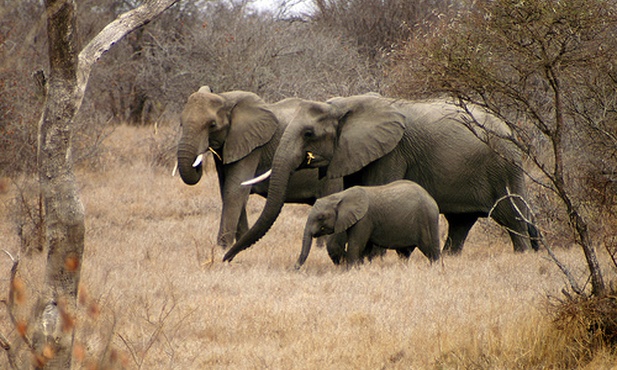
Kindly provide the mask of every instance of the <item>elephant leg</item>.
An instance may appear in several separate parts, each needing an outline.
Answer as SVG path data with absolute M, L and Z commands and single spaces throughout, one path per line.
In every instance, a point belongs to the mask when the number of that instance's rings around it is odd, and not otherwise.
M 449 225 L 447 238 L 443 249 L 445 253 L 453 255 L 461 253 L 466 237 L 480 215 L 476 213 L 466 213 L 462 214 L 446 214 L 444 215 Z
M 337 265 L 341 263 L 341 259 L 345 257 L 345 248 L 347 241 L 347 236 L 345 232 L 341 233 L 335 234 L 327 236 L 326 244 L 326 248 L 329 256 L 333 263 Z
M 362 253 L 368 244 L 373 244 L 369 242 L 371 231 L 370 229 L 361 225 L 362 222 L 360 221 L 348 229 L 347 233 L 348 239 L 346 258 L 347 265 L 351 266 L 359 264 L 363 262 Z
M 496 206 L 492 214 L 492 218 L 498 223 L 506 228 L 512 241 L 515 252 L 523 252 L 533 248 L 532 237 L 536 238 L 535 243 L 535 250 L 537 247 L 537 229 L 532 225 L 528 224 L 523 218 L 528 219 L 530 218 L 525 210 L 525 205 L 518 199 L 511 198 L 502 202 Z M 532 235 L 530 235 L 530 226 L 533 226 L 532 229 Z M 519 212 L 525 212 L 525 215 L 520 215 Z
M 220 227 L 217 242 L 221 247 L 226 248 L 230 246 L 234 243 L 234 239 L 238 238 L 248 230 L 248 221 L 246 213 L 246 205 L 249 195 L 249 188 L 243 189 L 239 186 L 233 187 L 227 181 L 225 188 L 223 199 L 223 204 Z
M 220 193 L 223 206 L 227 203 L 225 195 L 225 167 L 220 159 L 215 157 L 214 160 L 217 173 L 218 180 Z M 225 224 L 225 220 L 227 219 L 226 214 L 222 210 L 219 223 L 219 230 L 217 236 L 217 244 L 225 249 L 229 245 L 230 241 L 226 230 L 228 228 Z M 233 239 L 231 241 L 233 244 Z
M 439 260 L 441 253 L 439 235 L 439 227 L 438 222 L 430 223 L 429 227 L 425 228 L 420 231 L 420 241 L 417 246 L 424 255 L 432 262 Z
M 408 259 L 415 248 L 415 246 L 410 247 L 397 249 L 396 248 L 397 255 L 398 255 L 400 259 Z
M 254 177 L 259 161 L 259 151 L 254 151 L 243 159 L 232 164 L 224 166 L 223 171 L 224 180 L 222 194 L 222 210 L 221 221 L 218 238 L 218 244 L 224 248 L 228 247 L 234 243 L 234 238 L 238 238 L 248 230 L 248 221 L 246 211 L 246 205 L 250 192 L 250 187 L 241 185 L 242 182 Z
M 540 236 L 539 232 L 537 228 L 534 224 L 529 224 L 528 227 L 528 233 L 531 239 L 531 246 L 534 251 L 538 251 L 540 247 Z
M 370 261 L 377 257 L 382 257 L 386 254 L 387 250 L 387 249 L 376 245 L 369 241 L 365 247 L 361 254 L 361 258 L 367 257 L 366 258 Z
M 237 201 L 225 200 L 230 198 L 232 196 L 228 195 L 223 199 L 223 208 L 217 241 L 218 245 L 224 248 L 231 246 L 234 242 L 234 240 L 238 238 L 248 230 L 248 223 L 246 215 L 245 204 L 247 203 L 242 203 L 238 204 Z M 248 192 L 247 194 L 238 195 L 236 199 L 241 199 L 248 198 Z
M 236 240 L 238 240 L 243 234 L 247 232 L 249 228 L 248 223 L 248 219 L 246 209 L 246 205 L 242 210 L 239 220 L 236 232 Z

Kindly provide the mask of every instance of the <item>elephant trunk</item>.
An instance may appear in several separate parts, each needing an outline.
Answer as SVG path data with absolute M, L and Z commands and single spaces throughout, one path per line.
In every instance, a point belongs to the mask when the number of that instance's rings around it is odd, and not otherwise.
M 303 265 L 307 258 L 311 248 L 313 240 L 313 235 L 310 229 L 309 223 L 311 222 L 309 218 L 305 227 L 302 245 L 301 253 L 295 265 L 295 269 L 299 269 Z
M 281 151 L 277 150 L 273 159 L 272 171 L 268 191 L 268 196 L 263 210 L 259 217 L 251 229 L 240 238 L 224 256 L 223 261 L 230 261 L 241 251 L 248 248 L 259 240 L 269 230 L 280 213 L 286 198 L 287 189 L 291 175 L 302 162 L 305 157 L 305 153 L 300 150 L 294 153 L 292 148 L 298 148 L 298 145 L 291 145 L 282 138 L 279 148 L 287 148 Z
M 189 185 L 195 185 L 201 178 L 203 171 L 203 165 L 200 163 L 195 166 L 193 165 L 199 153 L 197 149 L 188 144 L 184 144 L 181 142 L 178 146 L 177 154 L 178 164 L 178 169 L 183 182 Z

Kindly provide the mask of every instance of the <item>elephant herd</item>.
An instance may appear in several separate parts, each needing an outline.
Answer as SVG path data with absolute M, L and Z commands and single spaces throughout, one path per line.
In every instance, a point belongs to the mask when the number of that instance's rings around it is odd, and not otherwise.
M 477 106 L 460 107 L 444 99 L 415 101 L 387 98 L 375 93 L 335 98 L 322 102 L 290 97 L 271 105 L 252 92 L 234 91 L 215 94 L 206 85 L 190 96 L 181 114 L 182 132 L 177 151 L 177 167 L 183 181 L 190 185 L 196 184 L 202 176 L 204 155 L 211 151 L 216 167 L 222 200 L 222 211 L 217 243 L 227 250 L 223 261 L 230 261 L 240 252 L 258 241 L 271 227 L 286 202 L 313 204 L 306 223 L 301 253 L 295 267 L 300 267 L 307 258 L 313 237 L 327 236 L 327 249 L 332 262 L 353 265 L 380 248 L 395 249 L 401 256 L 408 257 L 416 247 L 432 261 L 439 259 L 441 252 L 438 229 L 439 214 L 443 214 L 448 223 L 448 233 L 443 251 L 452 254 L 460 253 L 468 233 L 478 218 L 489 216 L 508 230 L 515 251 L 538 250 L 538 231 L 530 221 L 530 213 L 525 204 L 526 189 L 520 154 L 505 123 Z M 267 198 L 265 206 L 255 224 L 249 228 L 246 211 L 247 199 L 252 192 Z

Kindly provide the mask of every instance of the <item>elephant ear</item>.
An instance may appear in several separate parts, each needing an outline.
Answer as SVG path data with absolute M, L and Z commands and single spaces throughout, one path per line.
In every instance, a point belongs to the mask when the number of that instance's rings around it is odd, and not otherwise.
M 230 127 L 228 135 L 223 148 L 223 156 L 225 165 L 239 160 L 251 153 L 254 149 L 267 143 L 272 138 L 278 127 L 278 122 L 275 115 L 268 109 L 262 99 L 256 95 L 251 93 L 244 93 L 239 97 L 233 94 L 231 99 L 234 103 L 229 115 L 230 123 Z
M 343 232 L 355 224 L 367 214 L 369 202 L 366 191 L 363 188 L 355 186 L 341 193 L 341 198 L 337 205 L 337 215 L 334 227 L 334 232 L 337 233 Z
M 393 106 L 392 101 L 373 94 L 362 95 L 344 98 L 333 98 L 327 102 L 336 107 L 340 113 L 340 121 L 337 145 L 331 162 L 328 169 L 328 178 L 336 178 L 346 176 L 358 171 L 370 163 L 384 156 L 394 149 L 402 138 L 405 130 L 405 117 Z

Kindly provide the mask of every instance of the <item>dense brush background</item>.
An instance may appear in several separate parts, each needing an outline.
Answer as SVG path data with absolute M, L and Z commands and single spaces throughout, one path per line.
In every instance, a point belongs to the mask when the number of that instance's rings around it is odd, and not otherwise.
M 617 317 L 615 290 L 617 243 L 617 138 L 615 57 L 564 71 L 568 84 L 588 83 L 595 95 L 566 85 L 567 101 L 595 104 L 577 106 L 598 125 L 582 127 L 569 122 L 564 139 L 569 190 L 586 215 L 610 293 L 607 305 L 581 306 L 566 277 L 545 251 L 515 254 L 506 232 L 488 219 L 476 223 L 460 256 L 447 256 L 433 266 L 417 251 L 405 262 L 392 253 L 351 270 L 331 264 L 325 250 L 314 247 L 302 270 L 294 270 L 309 206 L 289 204 L 264 238 L 229 264 L 221 262 L 223 252 L 216 244 L 221 203 L 211 157 L 206 175 L 195 187 L 171 176 L 179 132 L 179 113 L 188 96 L 204 84 L 216 91 L 243 90 L 255 92 L 270 103 L 292 96 L 318 100 L 373 91 L 389 96 L 410 97 L 434 94 L 435 82 L 422 76 L 414 61 L 425 63 L 453 45 L 477 59 L 500 56 L 441 35 L 463 23 L 461 19 L 478 4 L 496 4 L 515 15 L 522 5 L 544 7 L 545 0 L 484 2 L 436 0 L 307 0 L 304 14 L 290 11 L 295 2 L 282 2 L 268 12 L 257 12 L 249 1 L 180 1 L 156 20 L 120 40 L 95 66 L 75 125 L 73 151 L 76 175 L 86 213 L 86 234 L 74 355 L 76 368 L 92 369 L 112 366 L 134 369 L 557 369 L 610 369 L 616 367 L 617 322 L 605 324 L 600 320 Z M 15 324 L 0 305 L 0 332 L 21 348 L 22 363 L 29 364 L 30 355 L 18 335 L 30 325 L 44 275 L 46 253 L 40 251 L 42 233 L 36 169 L 37 125 L 43 102 L 37 71 L 48 72 L 46 25 L 43 6 L 39 0 L 0 0 L 0 250 L 0 299 L 7 304 L 12 257 L 19 258 Z M 588 268 L 559 199 L 541 184 L 531 181 L 529 198 L 545 240 L 578 283 L 588 289 Z M 120 14 L 143 3 L 137 0 L 79 0 L 79 37 L 83 45 Z M 581 48 L 581 55 L 617 50 L 616 27 L 590 30 L 590 49 Z M 550 142 L 530 134 L 532 147 L 550 163 Z M 529 98 L 551 103 L 547 87 L 534 80 Z M 250 196 L 249 221 L 254 222 L 264 203 L 262 197 Z M 469 66 L 467 57 L 449 61 L 447 72 Z M 588 7 L 583 0 L 571 0 L 570 16 Z M 535 179 L 544 180 L 528 159 L 524 166 Z M 610 10 L 599 26 L 615 21 L 615 12 Z M 607 339 L 601 328 L 612 327 L 614 337 Z M 8 368 L 7 357 L 0 353 L 0 369 Z M 593 1 L 614 9 L 615 1 Z M 490 35 L 472 24 L 482 37 Z

